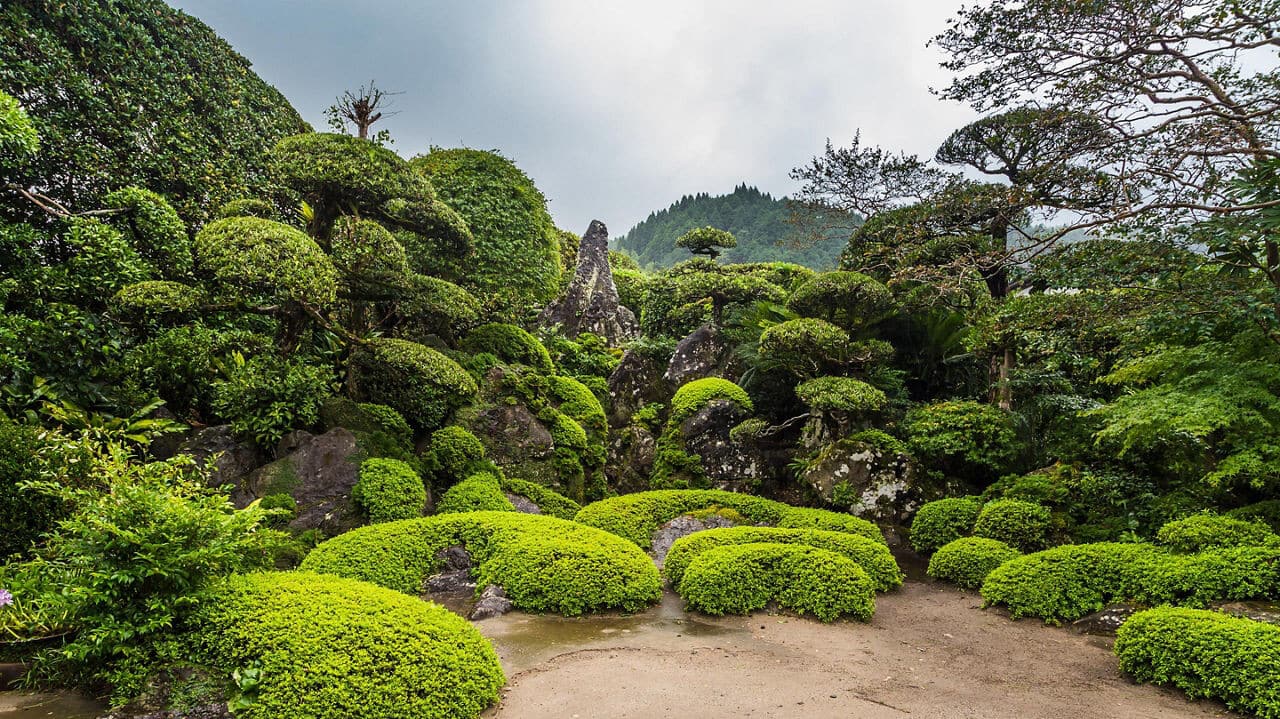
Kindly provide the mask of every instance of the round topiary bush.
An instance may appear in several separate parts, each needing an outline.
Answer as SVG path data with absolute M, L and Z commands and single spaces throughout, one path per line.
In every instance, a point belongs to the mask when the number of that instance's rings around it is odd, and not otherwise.
M 351 361 L 356 370 L 358 387 L 373 402 L 386 405 L 398 411 L 414 426 L 423 430 L 432 430 L 443 425 L 455 410 L 474 398 L 478 390 L 474 380 L 462 367 L 441 353 L 422 345 L 404 340 L 379 338 L 362 345 L 352 354 Z
M 463 480 L 447 490 L 436 506 L 436 515 L 480 511 L 501 511 L 512 512 L 516 511 L 514 506 L 502 491 L 498 477 L 489 472 L 479 472 Z
M 510 324 L 490 323 L 474 328 L 463 340 L 461 349 L 472 354 L 489 353 L 504 361 L 528 366 L 546 373 L 552 373 L 554 369 L 550 354 L 538 339 L 522 328 Z
M 235 716 L 247 719 L 329 719 L 340 716 L 355 719 L 473 719 L 496 700 L 505 679 L 492 645 L 465 619 L 437 605 L 359 581 L 304 572 L 279 572 L 234 577 L 199 606 L 196 651 L 209 665 L 230 671 L 258 668 L 259 683 L 245 687 Z
M 600 528 L 626 539 L 645 549 L 651 547 L 653 533 L 662 525 L 684 514 L 712 507 L 734 510 L 752 523 L 799 529 L 820 529 L 861 535 L 883 544 L 885 540 L 879 529 L 869 521 L 846 514 L 818 509 L 800 508 L 755 496 L 718 490 L 673 490 L 639 492 L 605 499 L 585 506 L 574 519 L 578 523 Z
M 782 322 L 766 329 L 760 336 L 758 353 L 761 360 L 787 369 L 801 377 L 815 377 L 830 373 L 845 364 L 852 339 L 845 330 L 824 320 L 812 318 L 804 318 Z
M 982 509 L 982 504 L 975 500 L 964 498 L 948 498 L 926 503 L 917 511 L 910 528 L 910 540 L 914 549 L 919 553 L 927 555 L 933 553 L 942 546 L 962 537 L 969 535 Z
M 881 282 L 865 274 L 845 271 L 834 271 L 818 274 L 800 286 L 787 301 L 787 307 L 802 316 L 822 319 L 847 329 L 874 324 L 883 318 L 893 306 L 894 302 L 891 291 Z
M 836 531 L 763 527 L 739 526 L 701 531 L 675 541 L 666 557 L 662 568 L 673 586 L 678 586 L 689 563 L 702 553 L 718 547 L 752 543 L 797 544 L 828 550 L 848 558 L 860 566 L 867 574 L 877 591 L 886 591 L 902 586 L 903 576 L 887 545 L 863 536 Z
M 933 578 L 951 582 L 966 589 L 976 589 L 982 586 L 988 574 L 1004 563 L 1021 555 L 1019 551 L 1000 541 L 981 537 L 962 537 L 943 546 L 934 553 L 927 568 L 927 574 Z
M 766 607 L 770 601 L 801 613 L 810 613 L 826 623 L 847 615 L 867 622 L 874 613 L 874 583 L 859 565 L 841 554 L 804 545 L 764 543 L 749 543 L 712 548 L 695 556 L 685 570 L 677 591 L 690 608 L 714 615 L 749 613 Z
M 991 502 L 983 507 L 973 527 L 973 535 L 998 540 L 1023 551 L 1033 551 L 1045 547 L 1051 520 L 1051 513 L 1049 509 L 1037 504 L 1019 500 L 1005 499 Z
M 193 316 L 206 300 L 204 293 L 198 289 L 174 281 L 146 281 L 128 285 L 119 290 L 111 299 L 110 306 L 113 315 L 126 323 L 137 324 L 166 322 L 177 324 Z
M 481 309 L 479 301 L 469 292 L 452 282 L 414 273 L 408 279 L 398 308 L 403 316 L 396 332 L 406 339 L 421 340 L 433 335 L 450 340 L 478 323 Z
M 884 392 L 858 379 L 847 377 L 820 377 L 802 383 L 796 387 L 796 393 L 800 400 L 812 409 L 818 411 L 860 413 L 876 412 L 884 408 L 888 401 Z
M 463 544 L 472 556 L 477 586 L 502 585 L 515 607 L 528 611 L 550 611 L 570 615 L 609 609 L 635 611 L 658 600 L 661 594 L 659 575 L 651 559 L 635 545 L 601 530 L 548 516 L 503 512 L 466 512 L 361 527 L 318 545 L 304 560 L 302 569 L 359 579 L 410 594 L 418 594 L 424 580 L 439 569 L 441 562 L 435 555 L 442 549 Z
M 264 219 L 275 220 L 279 219 L 277 210 L 271 203 L 264 200 L 252 198 L 243 198 L 224 203 L 215 213 L 216 219 L 223 219 L 235 217 L 256 217 Z
M 387 229 L 375 221 L 351 216 L 341 216 L 335 221 L 329 240 L 330 256 L 343 281 L 345 295 L 374 299 L 398 298 L 410 275 L 405 249 Z
M 715 377 L 709 377 L 691 381 L 681 386 L 676 392 L 671 402 L 672 410 L 670 422 L 678 425 L 695 414 L 713 400 L 720 399 L 730 400 L 750 411 L 754 408 L 749 395 L 741 387 L 731 381 Z
M 432 469 L 444 475 L 443 479 L 452 480 L 466 477 L 470 472 L 478 467 L 486 458 L 486 449 L 482 441 L 466 428 L 454 424 L 440 429 L 431 435 L 428 456 L 432 464 Z
M 192 247 L 185 223 L 165 198 L 152 191 L 137 187 L 126 187 L 107 194 L 103 199 L 104 206 L 122 211 L 111 217 L 112 224 L 124 234 L 138 253 L 167 279 L 179 279 L 189 277 L 193 268 Z
M 421 477 L 407 464 L 399 460 L 382 458 L 369 458 L 360 464 L 358 482 L 353 486 L 352 496 L 365 511 L 371 521 L 375 523 L 407 519 L 421 516 L 427 497 L 425 486 Z
M 1165 524 L 1158 531 L 1156 539 L 1158 543 L 1169 547 L 1172 551 L 1186 553 L 1202 551 L 1207 549 L 1246 546 L 1260 546 L 1277 537 L 1265 524 L 1227 516 L 1207 514 L 1198 514 Z
M 1008 470 L 1016 455 L 1017 441 L 1010 414 L 994 406 L 970 401 L 939 402 L 915 408 L 908 412 L 902 425 L 905 440 L 913 455 L 926 467 L 934 468 L 948 476 L 984 485 Z
M 1139 596 L 1141 578 L 1147 573 L 1139 565 L 1152 562 L 1154 556 L 1151 544 L 1096 543 L 1081 545 L 1067 545 L 1011 559 L 990 572 L 980 589 L 986 605 L 1004 604 L 1013 617 L 1037 616 L 1049 623 L 1074 620 L 1101 609 L 1113 600 Z
M 195 238 L 194 250 L 198 272 L 211 277 L 225 295 L 240 300 L 249 295 L 323 306 L 335 302 L 337 287 L 336 272 L 330 259 L 310 237 L 293 227 L 269 220 L 253 217 L 235 217 L 215 221 L 202 228 Z
M 1227 516 L 1248 521 L 1262 522 L 1267 525 L 1275 532 L 1280 532 L 1280 499 L 1266 500 L 1227 511 Z

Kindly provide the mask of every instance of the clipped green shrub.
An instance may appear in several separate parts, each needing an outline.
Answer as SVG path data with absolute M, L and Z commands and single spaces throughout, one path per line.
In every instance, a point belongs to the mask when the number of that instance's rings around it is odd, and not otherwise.
M 715 377 L 692 380 L 680 387 L 676 392 L 671 403 L 672 411 L 669 423 L 678 425 L 691 417 L 713 400 L 720 399 L 729 400 L 741 406 L 749 411 L 753 409 L 753 405 L 747 392 L 731 381 Z
M 428 453 L 433 470 L 443 475 L 442 479 L 449 481 L 464 478 L 484 461 L 486 456 L 486 448 L 480 439 L 462 426 L 451 425 L 440 429 L 431 435 Z
M 113 314 L 126 323 L 141 324 L 148 322 L 181 321 L 193 315 L 205 301 L 205 294 L 200 290 L 178 282 L 153 280 L 126 285 L 111 298 L 110 305 Z
M 257 682 L 248 686 L 242 678 L 235 716 L 247 719 L 329 719 L 340 716 L 355 719 L 473 719 L 496 700 L 505 678 L 492 645 L 465 619 L 433 603 L 359 581 L 305 572 L 278 572 L 235 577 L 200 605 L 197 651 L 205 661 L 226 671 L 256 669 Z
M 189 277 L 193 268 L 191 240 L 187 232 L 186 225 L 166 199 L 152 191 L 137 187 L 126 187 L 107 194 L 102 201 L 105 206 L 122 212 L 111 216 L 112 223 L 125 234 L 136 251 L 168 280 Z
M 581 509 L 581 505 L 574 501 L 548 488 L 533 482 L 512 478 L 503 477 L 498 481 L 503 492 L 521 496 L 535 503 L 543 514 L 571 521 Z
M 875 412 L 884 408 L 888 401 L 884 392 L 863 381 L 848 377 L 819 377 L 802 383 L 796 387 L 796 393 L 800 400 L 814 410 L 859 413 Z
M 861 535 L 885 544 L 884 536 L 877 527 L 866 520 L 841 513 L 816 509 L 800 508 L 755 496 L 719 490 L 672 490 L 648 491 L 612 497 L 586 505 L 575 518 L 576 522 L 603 529 L 626 539 L 645 549 L 650 548 L 654 531 L 667 522 L 683 514 L 710 507 L 732 509 L 753 523 L 800 529 L 820 529 Z
M 1010 414 L 994 406 L 970 401 L 950 401 L 917 407 L 908 412 L 901 427 L 910 452 L 925 466 L 934 467 L 949 476 L 984 485 L 1006 472 L 1016 456 L 1017 441 Z
M 847 615 L 867 622 L 874 613 L 874 583 L 857 563 L 838 553 L 805 545 L 765 543 L 749 543 L 716 547 L 696 555 L 685 570 L 676 590 L 691 608 L 713 615 L 746 614 L 766 607 L 770 601 L 801 613 L 808 613 L 827 623 Z
M 1165 524 L 1157 532 L 1156 541 L 1176 552 L 1189 553 L 1208 549 L 1245 546 L 1261 546 L 1277 536 L 1264 524 L 1233 517 L 1208 514 L 1198 514 Z
M 330 256 L 343 281 L 344 295 L 376 299 L 397 297 L 410 276 L 406 250 L 387 229 L 375 221 L 347 215 L 336 219 L 329 238 Z
M 464 545 L 472 556 L 478 587 L 494 584 L 504 587 L 515 606 L 526 611 L 549 611 L 572 615 L 608 609 L 637 610 L 658 600 L 661 592 L 658 572 L 650 558 L 633 544 L 600 530 L 548 516 L 503 512 L 466 512 L 368 526 L 352 531 L 318 545 L 303 562 L 302 569 L 360 579 L 416 596 L 425 578 L 439 569 L 438 551 L 451 546 Z
M 462 343 L 462 350 L 472 353 L 490 353 L 507 362 L 522 364 L 549 374 L 555 370 L 549 352 L 536 337 L 518 326 L 508 324 L 490 323 L 477 327 L 467 334 Z
M 787 302 L 787 307 L 802 316 L 822 319 L 850 330 L 875 323 L 882 319 L 894 304 L 892 293 L 884 284 L 866 274 L 844 271 L 835 271 L 818 274 L 797 288 Z
M 214 219 L 225 219 L 235 217 L 254 217 L 271 220 L 279 220 L 277 209 L 269 202 L 264 200 L 252 198 L 242 198 L 227 202 L 217 209 Z
M 399 310 L 403 317 L 396 331 L 407 339 L 419 341 L 433 334 L 448 341 L 478 323 L 481 308 L 479 301 L 465 289 L 448 281 L 415 273 L 408 278 L 405 296 L 399 301 Z
M 468 477 L 447 490 L 438 503 L 436 509 L 436 514 L 444 514 L 481 511 L 498 511 L 515 512 L 515 508 L 502 491 L 499 478 L 491 472 L 479 472 Z
M 1280 499 L 1266 500 L 1227 511 L 1227 516 L 1250 521 L 1259 521 L 1267 525 L 1275 532 L 1280 533 Z
M 1120 668 L 1138 681 L 1172 685 L 1184 691 L 1193 698 L 1214 698 L 1222 701 L 1231 709 L 1266 719 L 1280 719 L 1280 626 L 1203 610 L 1163 607 L 1135 613 L 1118 629 L 1114 650 L 1119 658 Z
M 400 412 L 410 424 L 421 430 L 433 430 L 443 425 L 454 411 L 473 398 L 479 390 L 471 376 L 455 362 L 439 352 L 422 345 L 404 340 L 379 338 L 359 347 L 352 355 L 351 360 L 357 372 L 357 384 L 370 401 L 388 406 Z
M 361 463 L 358 480 L 353 489 L 353 497 L 366 512 L 370 520 L 375 523 L 414 518 L 422 515 L 427 497 L 425 486 L 421 477 L 407 464 L 399 460 L 382 458 L 370 458 Z
M 947 498 L 926 503 L 917 511 L 910 528 L 910 540 L 914 549 L 921 554 L 931 554 L 944 545 L 970 534 L 977 519 L 982 510 L 982 503 L 966 498 Z
M 664 561 L 663 570 L 673 586 L 679 586 L 688 564 L 701 554 L 717 547 L 760 543 L 805 545 L 837 553 L 853 561 L 866 572 L 876 591 L 887 591 L 901 586 L 904 577 L 886 544 L 865 537 L 836 531 L 743 526 L 705 530 L 680 538 L 673 543 Z
M 761 360 L 786 368 L 798 376 L 811 378 L 827 374 L 845 364 L 852 339 L 846 331 L 824 320 L 811 318 L 803 318 L 782 322 L 765 329 L 759 340 L 759 356 Z
M 248 301 L 245 296 L 300 302 L 323 307 L 335 301 L 337 289 L 336 271 L 330 259 L 310 237 L 295 228 L 270 220 L 253 217 L 235 217 L 215 221 L 203 227 L 196 236 L 194 246 L 197 271 L 213 279 L 223 295 L 238 301 Z
M 15 424 L 0 415 L 0 525 L 5 529 L 0 534 L 0 565 L 13 555 L 25 556 L 42 535 L 52 530 L 68 511 L 68 506 L 60 499 L 32 489 L 24 489 L 19 485 L 40 480 L 43 468 L 55 447 L 47 440 L 45 431 L 37 426 Z
M 1045 546 L 1051 521 L 1050 509 L 1037 504 L 1019 500 L 1006 499 L 990 502 L 983 507 L 973 527 L 973 535 L 998 540 L 1023 551 L 1035 551 Z
M 979 589 L 988 575 L 1002 564 L 1021 555 L 1019 551 L 998 540 L 981 537 L 962 537 L 946 544 L 935 552 L 927 568 L 927 574 L 933 578 L 951 582 L 966 589 Z

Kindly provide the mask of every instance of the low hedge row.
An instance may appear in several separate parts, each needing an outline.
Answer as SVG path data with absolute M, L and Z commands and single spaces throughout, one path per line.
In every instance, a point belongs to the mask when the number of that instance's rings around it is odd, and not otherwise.
M 659 575 L 652 561 L 636 546 L 602 530 L 544 515 L 533 515 L 510 512 L 464 512 L 362 527 L 320 544 L 303 560 L 302 569 L 359 579 L 410 594 L 418 594 L 425 579 L 439 569 L 440 561 L 436 556 L 441 549 L 463 544 L 471 554 L 478 586 L 497 585 L 504 587 L 515 606 L 528 611 L 549 611 L 569 615 L 614 608 L 635 611 L 657 600 L 661 594 Z
M 1004 563 L 1022 555 L 1018 550 L 998 540 L 982 537 L 962 537 L 946 544 L 934 552 L 927 569 L 927 574 L 936 579 L 950 582 L 967 589 L 977 589 L 981 586 L 989 574 Z
M 441 515 L 445 514 L 482 511 L 496 511 L 515 512 L 515 507 L 503 492 L 499 476 L 489 472 L 478 472 L 450 487 L 441 498 L 436 507 L 436 514 Z
M 1209 514 L 1198 514 L 1165 524 L 1157 533 L 1156 541 L 1176 552 L 1190 553 L 1208 549 L 1244 546 L 1260 546 L 1278 537 L 1264 523 L 1228 516 Z
M 1115 647 L 1122 670 L 1131 674 L 1139 681 L 1174 685 L 1193 697 L 1210 697 L 1222 700 L 1231 709 L 1266 719 L 1280 719 L 1280 626 L 1203 610 L 1162 607 L 1136 613 L 1118 629 Z
M 278 572 L 234 577 L 200 606 L 194 652 L 204 663 L 227 670 L 257 669 L 259 680 L 255 687 L 242 682 L 236 715 L 240 719 L 473 719 L 494 702 L 505 679 L 492 645 L 463 618 L 435 604 L 355 580 L 302 572 Z
M 826 529 L 861 535 L 885 544 L 883 533 L 869 521 L 846 514 L 824 510 L 800 508 L 755 496 L 719 490 L 655 490 L 623 495 L 598 501 L 585 506 L 575 517 L 576 522 L 605 530 L 626 539 L 647 550 L 651 547 L 653 532 L 667 522 L 683 514 L 714 506 L 736 511 L 752 523 L 794 528 Z
M 887 546 L 865 537 L 836 531 L 742 526 L 707 530 L 681 538 L 674 542 L 664 562 L 664 571 L 673 586 L 679 586 L 688 565 L 701 554 L 719 547 L 753 543 L 790 544 L 809 546 L 837 553 L 853 561 L 865 571 L 877 591 L 887 591 L 902 586 L 903 575 Z
M 1193 554 L 1176 554 L 1150 544 L 1100 543 L 1062 546 L 1012 559 L 990 572 L 980 591 L 987 605 L 1004 604 L 1014 617 L 1037 616 L 1051 623 L 1079 618 L 1117 601 L 1132 601 L 1146 605 L 1167 604 L 1202 606 L 1213 600 L 1243 600 L 1280 598 L 1280 547 L 1239 547 L 1212 550 Z
M 689 607 L 712 615 L 745 614 L 764 608 L 772 601 L 798 612 L 811 614 L 826 623 L 846 615 L 866 621 L 874 614 L 874 584 L 863 569 L 847 557 L 825 549 L 793 544 L 750 543 L 716 547 L 696 555 L 685 569 L 677 590 Z

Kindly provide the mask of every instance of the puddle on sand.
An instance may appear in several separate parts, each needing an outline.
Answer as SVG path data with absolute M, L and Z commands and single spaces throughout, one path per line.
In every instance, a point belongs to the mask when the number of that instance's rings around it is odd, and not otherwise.
M 65 693 L 32 693 L 13 691 L 0 691 L 0 719 L 93 719 L 106 712 L 106 707 L 101 703 L 75 694 Z
M 694 639 L 708 637 L 750 637 L 748 629 L 723 625 L 684 611 L 682 600 L 672 592 L 666 591 L 660 604 L 643 612 L 630 615 L 612 614 L 594 615 L 572 618 L 549 614 L 543 615 L 516 612 L 475 623 L 477 628 L 494 642 L 508 676 L 530 669 L 556 655 L 606 644 L 611 645 L 678 646 L 681 639 Z

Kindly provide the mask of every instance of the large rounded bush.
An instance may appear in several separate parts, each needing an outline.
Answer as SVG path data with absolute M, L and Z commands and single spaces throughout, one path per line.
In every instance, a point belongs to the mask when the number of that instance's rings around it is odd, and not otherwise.
M 352 496 L 365 510 L 371 521 L 375 523 L 405 519 L 421 516 L 427 497 L 425 486 L 421 477 L 406 463 L 395 459 L 371 458 L 361 463 L 358 480 L 353 489 Z
M 818 274 L 800 286 L 787 301 L 788 308 L 805 317 L 819 318 L 848 329 L 871 325 L 881 320 L 894 304 L 892 293 L 884 284 L 869 276 L 858 272 L 836 271 Z
M 473 719 L 496 700 L 505 679 L 492 645 L 465 619 L 437 605 L 359 581 L 303 572 L 281 572 L 235 577 L 200 605 L 197 651 L 210 664 L 229 671 L 257 667 L 261 678 L 235 716 L 249 719 Z
M 1227 511 L 1227 516 L 1248 521 L 1262 522 L 1267 525 L 1275 532 L 1280 533 L 1280 499 L 1266 500 Z
M 204 293 L 200 290 L 178 282 L 151 280 L 128 285 L 119 290 L 110 301 L 111 313 L 123 322 L 138 325 L 149 323 L 178 324 L 192 317 L 206 300 Z
M 815 377 L 827 374 L 845 364 L 852 339 L 846 331 L 824 320 L 811 318 L 802 318 L 783 322 L 767 328 L 760 336 L 758 353 L 761 360 L 783 367 L 802 377 Z
M 1261 546 L 1277 536 L 1263 523 L 1226 516 L 1199 514 L 1165 524 L 1157 532 L 1157 542 L 1177 552 L 1189 553 L 1208 549 L 1244 546 Z
M 991 502 L 983 507 L 973 527 L 973 535 L 1001 541 L 1022 551 L 1033 551 L 1045 547 L 1052 514 L 1049 509 L 1038 504 L 1012 499 L 1004 499 Z
M 818 509 L 800 508 L 755 496 L 718 490 L 680 490 L 675 489 L 640 492 L 604 499 L 585 506 L 575 518 L 576 522 L 603 529 L 626 539 L 645 549 L 651 546 L 653 533 L 663 524 L 683 514 L 713 507 L 735 510 L 752 523 L 799 529 L 819 529 L 857 534 L 885 544 L 885 539 L 879 529 L 869 521 L 846 514 Z
M 884 392 L 863 381 L 848 377 L 819 377 L 802 383 L 796 387 L 796 395 L 811 409 L 822 411 L 861 413 L 875 412 L 884 408 L 888 401 Z
M 962 537 L 969 535 L 982 509 L 981 502 L 966 498 L 947 498 L 926 503 L 917 511 L 910 528 L 910 540 L 914 549 L 921 554 L 931 554 L 942 546 Z
M 672 400 L 672 413 L 669 421 L 678 425 L 695 414 L 713 400 L 722 399 L 731 401 L 750 411 L 753 407 L 750 397 L 741 387 L 731 381 L 716 377 L 709 377 L 691 381 L 681 386 L 676 392 Z
M 951 542 L 938 549 L 931 559 L 927 569 L 928 576 L 950 582 L 967 589 L 979 589 L 990 572 L 1004 563 L 1021 555 L 1019 551 L 1000 541 L 981 537 L 962 537 Z
M 196 236 L 194 246 L 197 269 L 212 278 L 228 296 L 243 299 L 245 294 L 322 306 L 332 303 L 336 297 L 336 272 L 330 259 L 312 239 L 300 231 L 282 223 L 254 217 L 235 217 L 215 221 L 205 226 Z
M 490 353 L 504 361 L 526 365 L 546 373 L 552 373 L 554 369 L 549 352 L 533 335 L 521 328 L 510 324 L 490 323 L 475 328 L 463 340 L 461 348 L 470 353 Z
M 479 472 L 463 480 L 447 490 L 437 505 L 436 510 L 437 515 L 479 511 L 500 511 L 515 512 L 515 507 L 503 492 L 498 477 L 489 472 Z
M 1008 469 L 1016 456 L 1017 444 L 1010 414 L 994 406 L 970 401 L 951 401 L 917 407 L 908 412 L 902 426 L 906 441 L 912 453 L 926 468 L 938 470 L 949 476 L 986 485 Z
M 801 613 L 810 613 L 826 623 L 847 615 L 865 621 L 874 615 L 874 584 L 861 567 L 843 555 L 823 549 L 803 545 L 764 543 L 747 543 L 712 548 L 695 556 L 684 572 L 677 591 L 691 608 L 713 615 L 744 614 L 764 608 L 772 601 Z
M 552 517 L 511 512 L 466 512 L 361 527 L 318 545 L 304 560 L 302 569 L 360 579 L 416 596 L 424 580 L 440 568 L 439 550 L 463 544 L 472 556 L 478 588 L 492 584 L 504 587 L 515 606 L 526 611 L 549 611 L 572 615 L 608 609 L 637 610 L 656 601 L 661 595 L 659 575 L 651 559 L 633 544 L 600 530 Z
M 392 151 L 369 140 L 337 133 L 306 133 L 285 138 L 276 144 L 271 154 L 272 167 L 277 177 L 285 184 L 302 194 L 315 209 L 324 212 L 319 206 L 338 204 L 374 207 L 394 198 L 415 197 L 431 194 L 430 186 L 409 169 L 406 162 Z
M 752 543 L 792 544 L 803 545 L 831 551 L 846 557 L 856 563 L 866 572 L 877 591 L 886 591 L 902 586 L 903 575 L 887 546 L 866 537 L 837 531 L 740 526 L 706 530 L 678 539 L 672 546 L 664 561 L 664 571 L 673 586 L 678 586 L 689 563 L 702 553 L 718 547 Z
M 409 277 L 404 295 L 399 303 L 399 311 L 404 316 L 396 332 L 407 339 L 420 340 L 433 335 L 449 340 L 476 324 L 480 314 L 480 302 L 470 293 L 456 284 L 437 278 L 414 274 Z
M 423 430 L 435 429 L 444 424 L 452 413 L 475 396 L 478 390 L 474 380 L 462 367 L 441 353 L 422 345 L 404 340 L 379 338 L 359 347 L 353 354 L 351 360 L 357 371 L 357 386 L 373 402 L 386 405 L 398 411 L 414 426 Z

